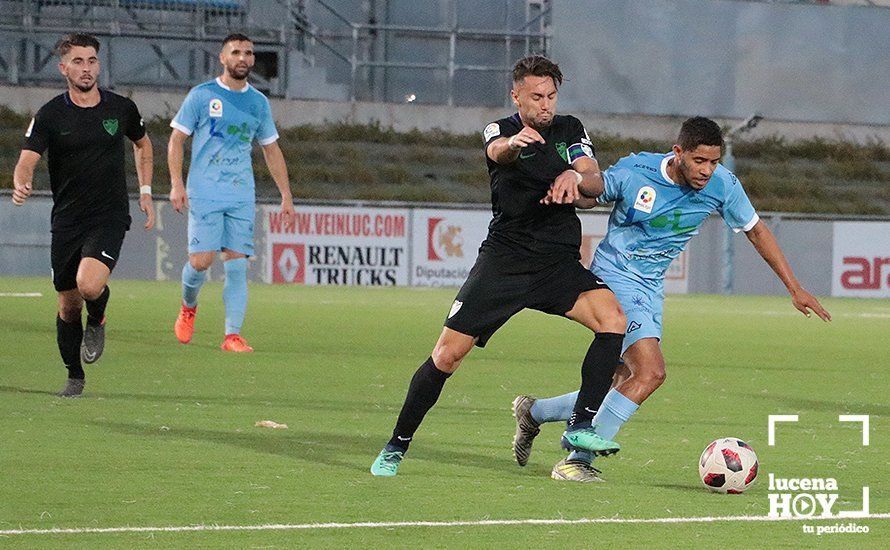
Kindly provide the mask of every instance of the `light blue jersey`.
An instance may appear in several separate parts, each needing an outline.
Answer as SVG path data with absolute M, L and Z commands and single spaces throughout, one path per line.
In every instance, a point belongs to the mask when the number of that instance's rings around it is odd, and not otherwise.
M 715 211 L 720 213 L 727 225 L 736 231 L 750 230 L 759 219 L 739 180 L 722 165 L 718 166 L 705 188 L 700 191 L 672 182 L 667 173 L 668 162 L 674 157 L 673 153 L 666 154 L 638 153 L 623 158 L 604 172 L 605 191 L 598 200 L 602 203 L 614 203 L 606 236 L 596 250 L 594 263 L 599 269 L 623 271 L 653 287 L 660 287 L 670 263 L 680 254 L 708 216 Z
M 663 286 L 665 274 L 671 262 L 680 254 L 708 216 L 715 211 L 720 213 L 727 225 L 736 231 L 748 231 L 758 222 L 759 218 L 738 179 L 722 165 L 718 166 L 705 188 L 699 191 L 673 182 L 667 174 L 668 162 L 674 157 L 673 153 L 665 154 L 641 153 L 623 158 L 604 172 L 605 191 L 598 201 L 602 203 L 614 203 L 606 236 L 596 250 L 591 270 L 613 290 L 628 319 L 623 351 L 642 338 L 662 338 Z
M 191 160 L 187 183 L 188 199 L 212 200 L 231 203 L 255 201 L 255 187 L 251 155 L 252 143 L 255 139 L 261 145 L 271 144 L 278 138 L 268 99 L 260 92 L 249 85 L 241 91 L 231 90 L 218 78 L 195 87 L 191 90 L 171 123 L 171 127 L 193 137 Z

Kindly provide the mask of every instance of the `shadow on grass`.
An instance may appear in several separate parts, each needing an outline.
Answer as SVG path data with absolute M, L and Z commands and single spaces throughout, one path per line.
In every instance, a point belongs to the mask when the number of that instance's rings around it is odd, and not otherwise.
M 223 431 L 172 426 L 168 431 L 160 431 L 154 426 L 103 421 L 93 421 L 93 425 L 122 434 L 157 440 L 179 439 L 183 440 L 224 445 L 277 456 L 337 467 L 365 473 L 386 440 L 349 434 L 292 429 L 285 431 L 265 431 L 258 428 L 250 432 Z M 421 450 L 423 459 L 444 463 L 487 469 L 500 472 L 515 471 L 515 466 L 509 456 L 494 458 L 490 456 L 460 450 L 425 447 Z M 360 467 L 355 464 L 356 456 L 366 459 Z
M 56 392 L 52 391 L 23 388 L 8 386 L 0 386 L 0 392 L 5 393 L 19 393 L 30 394 L 45 395 L 56 396 Z

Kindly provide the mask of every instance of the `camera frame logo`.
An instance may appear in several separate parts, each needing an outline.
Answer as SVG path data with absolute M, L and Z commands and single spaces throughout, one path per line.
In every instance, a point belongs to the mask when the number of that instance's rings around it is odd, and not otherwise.
M 836 510 L 836 505 L 839 498 L 839 488 L 837 480 L 833 478 L 781 478 L 769 472 L 768 496 L 770 505 L 768 517 L 775 519 L 836 519 L 869 518 L 870 491 L 868 486 L 862 486 L 862 505 L 860 510 Z M 776 446 L 776 423 L 798 423 L 799 415 L 768 415 L 768 446 Z M 869 446 L 869 415 L 838 415 L 838 423 L 857 422 L 862 424 L 862 446 Z M 860 532 L 868 532 L 867 526 L 857 526 L 850 524 Z M 812 532 L 813 526 L 804 526 L 804 532 Z M 820 529 L 833 527 L 844 528 L 850 526 L 819 526 Z

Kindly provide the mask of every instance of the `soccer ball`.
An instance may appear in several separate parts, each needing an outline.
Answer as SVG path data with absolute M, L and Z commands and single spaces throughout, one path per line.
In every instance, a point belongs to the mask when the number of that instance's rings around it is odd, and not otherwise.
M 758 462 L 754 450 L 746 443 L 739 439 L 730 437 L 715 440 L 706 447 L 699 460 L 699 472 L 701 480 L 708 489 L 714 492 L 736 494 L 741 493 L 750 487 L 756 479 L 758 468 Z

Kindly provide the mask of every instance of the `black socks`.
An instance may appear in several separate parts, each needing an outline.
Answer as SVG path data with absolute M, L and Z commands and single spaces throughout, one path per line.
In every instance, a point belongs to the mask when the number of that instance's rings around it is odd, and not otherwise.
M 65 365 L 69 372 L 69 378 L 84 379 L 84 372 L 81 365 L 80 354 L 80 350 L 83 334 L 83 328 L 79 316 L 76 322 L 67 322 L 57 315 L 56 323 L 57 329 L 57 342 L 60 354 Z
M 86 300 L 85 303 L 88 315 L 87 322 L 92 325 L 97 325 L 101 323 L 105 315 L 105 311 L 110 295 L 110 288 L 106 285 L 101 295 L 96 300 L 90 301 Z
M 624 335 L 613 333 L 597 333 L 585 357 L 581 371 L 581 386 L 568 427 L 585 427 L 589 426 L 598 408 L 603 401 L 611 386 L 614 373 L 619 361 Z
M 428 411 L 436 402 L 446 381 L 452 375 L 436 368 L 431 356 L 416 371 L 409 385 L 407 395 L 397 421 L 392 437 L 386 447 L 390 450 L 406 451 L 414 434 Z

